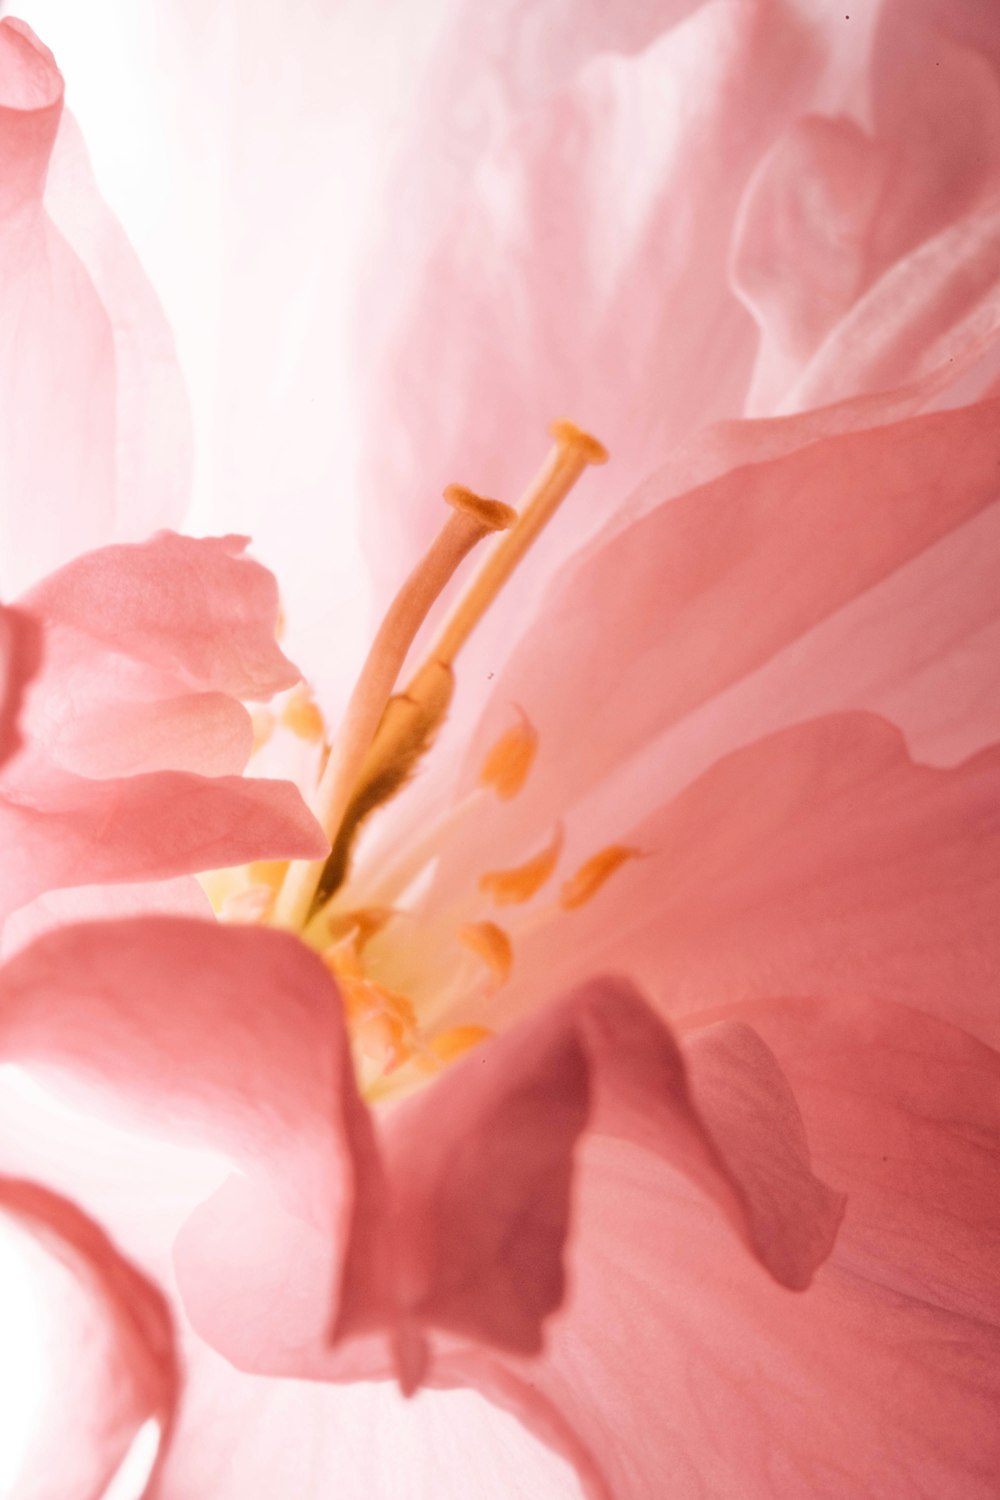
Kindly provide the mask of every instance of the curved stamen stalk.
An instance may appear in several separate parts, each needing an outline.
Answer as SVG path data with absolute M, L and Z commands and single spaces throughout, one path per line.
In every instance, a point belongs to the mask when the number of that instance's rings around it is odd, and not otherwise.
M 426 614 L 469 551 L 489 533 L 510 526 L 516 517 L 511 508 L 454 485 L 445 490 L 445 497 L 454 509 L 429 551 L 405 581 L 386 613 L 354 689 L 313 800 L 313 811 L 329 838 L 335 837 L 403 663 Z M 325 861 L 292 861 L 274 907 L 276 925 L 297 928 L 307 916 Z

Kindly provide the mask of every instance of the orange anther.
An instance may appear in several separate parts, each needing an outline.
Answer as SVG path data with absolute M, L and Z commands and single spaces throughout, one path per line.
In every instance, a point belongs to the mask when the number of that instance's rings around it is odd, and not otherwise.
M 513 798 L 523 787 L 535 758 L 538 745 L 538 735 L 526 714 L 518 707 L 520 722 L 503 733 L 486 755 L 480 773 L 480 784 L 494 788 L 498 796 L 505 800 Z
M 307 688 L 301 683 L 290 695 L 281 712 L 280 722 L 299 738 L 316 744 L 325 737 L 325 724 L 320 710 L 310 696 Z
M 509 979 L 513 964 L 513 948 L 509 937 L 503 929 L 493 922 L 483 921 L 463 926 L 458 935 L 462 944 L 485 962 L 497 984 L 501 985 Z
M 492 1038 L 493 1034 L 488 1028 L 472 1024 L 454 1027 L 438 1035 L 429 1043 L 430 1051 L 443 1062 L 450 1063 L 479 1044 Z
M 641 851 L 633 847 L 621 845 L 610 845 L 593 855 L 563 884 L 560 895 L 560 905 L 567 910 L 578 908 L 591 899 L 616 870 L 631 858 L 640 857 Z
M 562 824 L 557 824 L 552 839 L 547 847 L 520 866 L 507 870 L 487 872 L 480 877 L 478 888 L 498 905 L 522 903 L 530 899 L 550 877 L 555 867 L 562 849 L 563 837 Z

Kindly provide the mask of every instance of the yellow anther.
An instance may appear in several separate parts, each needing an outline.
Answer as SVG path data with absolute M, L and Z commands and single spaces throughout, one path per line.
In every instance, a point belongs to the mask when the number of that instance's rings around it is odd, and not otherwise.
M 607 462 L 609 458 L 608 450 L 595 438 L 567 419 L 558 419 L 549 426 L 549 434 L 560 444 L 577 449 L 588 464 L 598 466 Z
M 325 725 L 321 712 L 311 697 L 307 688 L 301 683 L 290 695 L 281 712 L 280 722 L 299 738 L 315 744 L 325 738 Z
M 505 530 L 512 526 L 517 519 L 517 513 L 514 508 L 500 501 L 484 497 L 465 487 L 457 484 L 449 484 L 443 492 L 443 497 L 452 507 L 469 515 L 482 524 L 486 530 L 495 531 Z
M 641 857 L 641 851 L 633 847 L 621 845 L 610 845 L 593 855 L 563 884 L 559 898 L 560 904 L 566 911 L 580 907 L 590 900 L 611 876 L 629 859 Z
M 558 861 L 563 841 L 563 827 L 558 823 L 549 846 L 521 865 L 508 870 L 485 872 L 478 881 L 480 891 L 498 905 L 516 904 L 529 901 L 550 877 Z
M 480 784 L 494 787 L 498 796 L 505 800 L 513 798 L 523 787 L 535 758 L 538 745 L 538 735 L 526 714 L 518 707 L 520 722 L 506 731 L 495 743 L 487 754 L 480 772 Z
M 484 961 L 498 986 L 503 984 L 509 979 L 513 964 L 513 950 L 509 935 L 500 927 L 489 920 L 463 926 L 458 935 L 463 945 Z
M 435 1057 L 446 1063 L 450 1063 L 476 1046 L 492 1038 L 494 1033 L 485 1027 L 470 1024 L 452 1028 L 440 1034 L 429 1043 L 429 1049 Z

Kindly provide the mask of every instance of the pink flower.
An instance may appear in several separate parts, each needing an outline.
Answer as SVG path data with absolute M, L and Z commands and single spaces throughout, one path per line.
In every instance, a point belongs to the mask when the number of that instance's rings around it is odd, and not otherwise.
M 568 523 L 595 533 L 602 488 L 591 475 L 495 604 L 488 563 L 400 678 L 413 631 L 474 532 L 511 518 L 466 494 L 402 592 L 333 738 L 314 806 L 345 859 L 313 902 L 322 866 L 260 867 L 277 853 L 317 860 L 323 850 L 290 787 L 236 778 L 250 745 L 240 700 L 291 687 L 295 672 L 274 647 L 271 583 L 234 543 L 172 538 L 85 555 L 4 615 L 9 665 L 6 806 L 18 839 L 34 797 L 27 867 L 9 875 L 8 906 L 63 885 L 169 877 L 217 863 L 238 866 L 207 883 L 225 913 L 269 915 L 290 933 L 176 915 L 190 888 L 140 891 L 140 916 L 67 926 L 62 912 L 0 971 L 0 1049 L 91 1113 L 212 1150 L 228 1165 L 207 1196 L 164 1211 L 143 1164 L 111 1185 L 87 1163 L 34 1146 L 36 1170 L 113 1224 L 119 1243 L 174 1291 L 187 1392 L 174 1423 L 175 1369 L 166 1311 L 142 1276 L 71 1209 L 22 1186 L 3 1197 L 24 1220 L 49 1224 L 83 1261 L 107 1335 L 90 1472 L 45 1473 L 46 1494 L 97 1492 L 146 1415 L 165 1431 L 151 1492 L 159 1497 L 345 1493 L 584 1493 L 596 1497 L 992 1494 L 997 1472 L 997 1155 L 1000 1096 L 995 1010 L 998 748 L 987 674 L 997 629 L 994 565 L 1000 403 L 983 397 L 996 325 L 993 128 L 975 165 L 947 103 L 959 88 L 988 122 L 998 89 L 981 56 L 939 37 L 947 77 L 914 93 L 925 37 L 917 26 L 906 98 L 944 131 L 939 154 L 906 156 L 899 119 L 903 75 L 876 76 L 885 108 L 874 133 L 802 110 L 839 97 L 851 75 L 782 6 L 696 6 L 686 23 L 604 57 L 606 17 L 586 13 L 582 48 L 480 171 L 428 273 L 432 293 L 399 297 L 379 480 L 408 449 L 402 407 L 416 409 L 428 470 L 455 459 L 510 489 L 538 408 L 572 399 L 623 447 L 633 500 L 564 565 Z M 598 454 L 564 425 L 551 460 L 492 557 L 516 554 L 532 513 Z M 750 381 L 751 329 L 720 279 L 736 218 L 734 275 L 764 327 L 749 399 L 776 417 L 727 423 L 677 447 L 696 421 L 737 413 Z M 529 209 L 517 281 L 529 335 L 519 341 L 488 270 L 517 260 L 495 220 L 515 202 Z M 676 72 L 692 80 L 675 126 L 636 154 L 636 123 Z M 693 356 L 681 379 L 644 297 L 617 295 L 630 282 L 663 298 Z M 439 1393 L 475 1389 L 572 1467 L 559 1467 L 480 1408 Z M 381 1388 L 347 1385 L 390 1377 L 421 1396 L 386 1435 Z M 413 563 L 430 519 L 418 510 L 391 529 Z M 284 718 L 308 736 L 319 710 L 299 695 Z M 694 180 L 680 147 L 693 129 L 707 180 Z M 102 809 L 140 798 L 109 842 Z M 594 213 L 594 188 L 622 194 L 622 213 Z M 92 895 L 92 914 L 117 915 L 117 890 Z M 459 1409 L 474 1440 L 439 1425 Z M 460 622 L 485 611 L 467 650 Z M 572 309 L 575 356 L 559 352 Z M 420 371 L 446 381 L 437 405 Z M 441 214 L 460 188 L 438 184 Z

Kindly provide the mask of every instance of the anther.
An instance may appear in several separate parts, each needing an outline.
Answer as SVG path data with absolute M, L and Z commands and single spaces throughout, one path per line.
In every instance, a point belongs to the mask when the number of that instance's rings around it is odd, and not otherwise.
M 491 871 L 482 875 L 478 883 L 480 891 L 498 905 L 517 904 L 525 902 L 532 898 L 551 876 L 561 853 L 564 835 L 562 825 L 557 823 L 550 845 L 521 865 L 507 870 Z
M 537 752 L 538 734 L 522 709 L 517 708 L 519 723 L 504 732 L 487 753 L 480 771 L 480 785 L 491 786 L 501 799 L 508 800 L 514 797 L 524 786 Z
M 641 857 L 641 851 L 635 847 L 620 845 L 610 845 L 593 855 L 563 884 L 559 898 L 560 906 L 565 910 L 573 910 L 586 904 L 616 871 L 629 859 Z
M 502 985 L 509 979 L 513 965 L 513 948 L 508 934 L 494 922 L 484 921 L 465 925 L 459 931 L 459 941 L 485 963 L 497 985 Z

